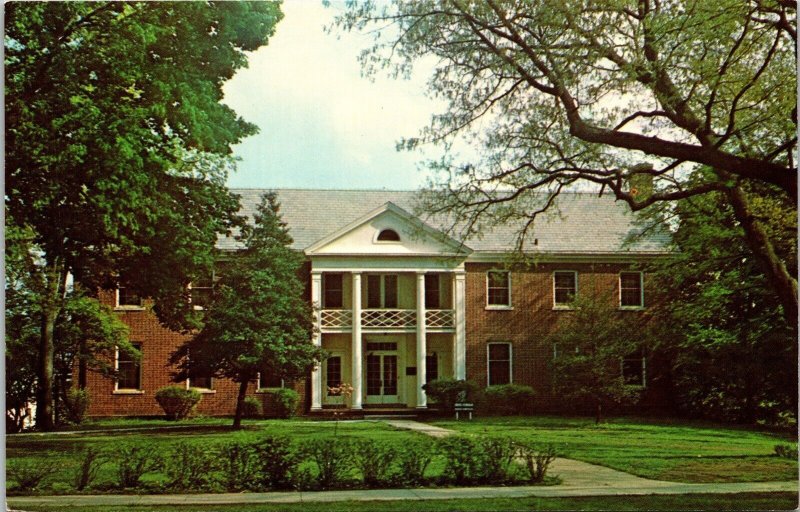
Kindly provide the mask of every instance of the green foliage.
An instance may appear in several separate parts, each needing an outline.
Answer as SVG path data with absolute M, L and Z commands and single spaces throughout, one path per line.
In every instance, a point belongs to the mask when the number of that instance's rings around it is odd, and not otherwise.
M 165 412 L 167 419 L 174 420 L 181 420 L 190 416 L 201 399 L 202 395 L 197 389 L 191 388 L 187 389 L 179 386 L 166 386 L 158 390 L 155 395 L 156 400 Z
M 242 416 L 246 418 L 255 418 L 263 416 L 263 407 L 261 401 L 255 397 L 249 396 L 244 399 Z
M 258 462 L 255 451 L 251 444 L 237 441 L 223 444 L 219 448 L 219 460 L 218 467 L 222 470 L 223 484 L 228 492 L 238 492 L 246 489 L 257 488 L 255 484 L 256 465 Z
M 514 384 L 489 386 L 482 392 L 478 404 L 482 414 L 497 415 L 514 415 L 529 414 L 533 412 L 534 408 L 534 400 L 535 394 L 533 389 L 529 386 Z
M 294 389 L 286 388 L 282 388 L 270 391 L 276 411 L 277 416 L 281 418 L 288 419 L 295 416 L 300 399 L 299 394 Z
M 332 488 L 342 483 L 353 467 L 353 450 L 352 443 L 348 438 L 337 437 L 330 439 L 313 439 L 304 447 L 305 453 L 317 467 L 317 484 L 322 489 Z
M 304 298 L 304 285 L 297 276 L 303 256 L 290 248 L 291 240 L 286 225 L 281 219 L 275 194 L 266 194 L 258 208 L 253 225 L 244 227 L 240 238 L 246 248 L 227 262 L 226 270 L 216 287 L 215 300 L 204 313 L 204 324 L 202 329 L 173 354 L 172 362 L 178 364 L 180 369 L 174 379 L 181 380 L 193 373 L 226 377 L 240 383 L 254 379 L 259 372 L 267 372 L 290 381 L 305 376 L 322 355 L 321 350 L 312 344 L 313 318 L 311 307 Z M 240 423 L 240 408 L 238 407 L 234 425 Z
M 439 409 L 446 412 L 453 412 L 456 403 L 473 401 L 477 395 L 478 386 L 471 381 L 443 378 L 428 382 L 422 387 L 425 389 L 427 397 L 435 403 Z
M 436 454 L 436 444 L 430 439 L 422 439 L 418 438 L 402 443 L 398 450 L 397 458 L 399 470 L 399 479 L 404 483 L 408 485 L 415 486 L 422 485 L 425 478 L 425 472 Z
M 576 408 L 580 408 L 585 404 L 595 408 L 598 423 L 602 418 L 602 409 L 611 404 L 634 403 L 641 395 L 641 387 L 626 384 L 622 371 L 624 358 L 634 354 L 640 355 L 644 349 L 644 342 L 648 337 L 645 318 L 635 313 L 618 311 L 612 306 L 613 300 L 607 296 L 595 297 L 579 296 L 572 304 L 572 309 L 545 342 L 556 346 L 556 355 L 551 362 L 555 392 L 566 400 L 571 400 Z
M 780 444 L 774 446 L 774 451 L 777 456 L 793 460 L 797 460 L 798 456 L 798 449 L 797 445 L 784 444 Z
M 503 436 L 492 436 L 481 438 L 479 445 L 484 455 L 485 463 L 483 467 L 484 474 L 482 479 L 492 483 L 502 483 L 508 481 L 513 478 L 514 460 L 518 453 L 517 447 L 511 438 Z
M 353 464 L 361 473 L 365 484 L 369 487 L 377 487 L 386 483 L 390 468 L 397 456 L 397 451 L 395 447 L 389 443 L 367 439 L 361 439 L 354 442 L 352 446 L 353 450 Z
M 37 459 L 38 460 L 29 460 L 16 462 L 8 465 L 7 471 L 9 480 L 15 481 L 19 490 L 26 491 L 36 490 L 46 478 L 57 472 L 60 469 L 50 461 Z
M 210 469 L 217 459 L 217 454 L 210 451 L 204 446 L 183 442 L 176 443 L 163 459 L 162 469 L 168 478 L 167 486 L 180 490 L 194 490 L 206 488 L 212 476 Z
M 543 482 L 550 465 L 556 457 L 556 452 L 554 447 L 550 445 L 543 449 L 531 443 L 516 443 L 518 456 L 523 460 L 528 482 L 533 483 L 539 483 Z
M 298 453 L 292 446 L 291 439 L 285 436 L 269 436 L 253 446 L 256 459 L 256 480 L 260 489 L 264 490 L 277 489 L 287 489 L 292 487 L 292 480 L 300 460 Z
M 139 486 L 141 477 L 147 472 L 157 469 L 161 466 L 161 459 L 155 445 L 141 444 L 124 444 L 117 447 L 114 456 L 114 460 L 117 465 L 117 480 L 119 487 L 123 489 L 130 488 L 135 488 Z
M 65 403 L 67 417 L 69 421 L 75 424 L 82 424 L 86 419 L 90 402 L 90 396 L 88 390 L 84 389 L 71 388 L 67 391 L 64 402 Z
M 443 473 L 445 479 L 457 485 L 470 485 L 479 481 L 485 473 L 485 455 L 480 444 L 475 438 L 461 435 L 455 435 L 440 439 L 437 444 L 438 450 L 445 458 L 445 467 Z
M 89 446 L 80 453 L 80 464 L 75 473 L 74 478 L 74 485 L 76 490 L 81 491 L 88 487 L 94 480 L 99 470 L 108 460 L 107 456 L 99 449 L 95 447 Z

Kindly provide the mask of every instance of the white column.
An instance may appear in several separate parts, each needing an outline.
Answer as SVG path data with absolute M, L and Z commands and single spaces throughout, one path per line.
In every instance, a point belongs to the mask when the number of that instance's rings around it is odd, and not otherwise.
M 314 345 L 320 347 L 322 342 L 321 333 L 321 318 L 322 274 L 318 271 L 312 271 L 311 276 L 311 294 L 312 306 L 314 310 L 314 322 L 315 328 L 312 339 Z M 311 411 L 317 411 L 322 409 L 322 374 L 320 366 L 315 366 L 312 371 L 311 380 Z
M 359 410 L 362 409 L 362 345 L 361 322 L 361 273 L 353 272 L 352 275 L 352 343 L 351 354 L 352 384 L 353 390 L 351 398 L 351 408 Z
M 417 378 L 417 386 L 416 407 L 424 410 L 427 406 L 427 399 L 425 391 L 422 387 L 426 382 L 426 322 L 425 299 L 425 272 L 417 272 L 416 300 L 417 302 L 416 314 L 417 318 L 416 328 Z
M 454 375 L 455 379 L 466 379 L 466 324 L 465 301 L 465 271 L 456 271 L 453 276 L 453 298 L 455 329 L 454 348 Z

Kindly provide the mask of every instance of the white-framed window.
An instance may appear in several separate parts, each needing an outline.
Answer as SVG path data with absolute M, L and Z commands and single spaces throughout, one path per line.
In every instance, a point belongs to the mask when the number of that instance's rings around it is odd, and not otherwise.
M 429 274 L 425 274 L 424 278 L 425 288 L 425 307 L 428 309 L 439 309 L 441 305 L 440 296 L 440 275 L 435 273 L 431 273 Z
M 143 356 L 141 343 L 131 343 L 134 349 L 138 351 L 141 357 L 138 360 L 130 353 L 124 350 L 116 349 L 116 358 L 115 365 L 117 372 L 117 377 L 115 386 L 117 390 L 141 390 L 142 378 L 142 365 L 141 363 Z
M 486 275 L 487 303 L 487 308 L 507 308 L 511 307 L 511 277 L 509 271 L 499 270 L 489 270 Z
M 512 369 L 512 347 L 510 342 L 490 342 L 487 346 L 487 383 L 489 386 L 496 385 L 509 384 L 513 382 Z
M 555 308 L 569 308 L 577 295 L 577 271 L 555 271 L 553 274 L 553 301 Z
M 213 388 L 214 381 L 213 377 L 209 376 L 203 376 L 196 375 L 190 376 L 187 380 L 187 386 L 190 388 L 194 388 L 212 390 Z
M 214 291 L 214 286 L 216 279 L 215 275 L 213 273 L 209 276 L 204 278 L 200 278 L 189 284 L 190 294 L 190 302 L 195 309 L 202 309 L 208 306 L 213 299 Z
M 638 271 L 632 272 L 620 272 L 619 277 L 619 293 L 620 307 L 637 309 L 645 307 L 644 306 L 643 273 Z
M 334 355 L 327 358 L 325 362 L 326 366 L 326 387 L 328 396 L 341 396 L 341 392 L 332 392 L 331 389 L 339 389 L 342 383 L 342 357 L 339 355 Z
M 323 298 L 323 307 L 329 309 L 341 309 L 343 306 L 343 273 L 323 273 L 322 276 Z
M 400 242 L 401 239 L 398 233 L 393 229 L 388 228 L 382 230 L 377 234 L 376 241 L 379 242 Z
M 258 382 L 257 389 L 272 389 L 281 388 L 285 387 L 285 381 L 278 375 L 271 371 L 265 370 L 258 373 Z
M 142 297 L 131 288 L 119 285 L 116 290 L 116 307 L 130 307 L 139 308 L 143 306 L 143 302 Z
M 371 274 L 367 276 L 367 309 L 393 309 L 398 307 L 398 276 L 393 274 Z
M 646 385 L 646 358 L 642 352 L 637 352 L 622 359 L 621 368 L 623 379 L 625 384 L 630 386 L 645 387 Z

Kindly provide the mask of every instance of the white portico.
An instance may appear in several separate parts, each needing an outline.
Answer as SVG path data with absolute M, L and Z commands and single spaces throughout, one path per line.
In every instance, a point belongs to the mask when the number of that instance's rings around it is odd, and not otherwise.
M 311 410 L 320 410 L 326 406 L 345 405 L 356 410 L 372 405 L 426 408 L 427 402 L 423 386 L 430 377 L 465 378 L 465 284 L 464 261 L 471 250 L 421 222 L 417 217 L 390 202 L 308 247 L 305 252 L 311 262 L 311 294 L 316 313 L 317 330 L 313 340 L 331 356 L 311 374 Z M 329 389 L 348 382 L 354 389 L 348 402 Z

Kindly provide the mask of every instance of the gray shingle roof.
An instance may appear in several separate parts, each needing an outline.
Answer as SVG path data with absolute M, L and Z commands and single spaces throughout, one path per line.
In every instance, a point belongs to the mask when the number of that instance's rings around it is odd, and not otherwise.
M 629 235 L 641 229 L 635 224 L 635 217 L 624 203 L 616 201 L 609 194 L 599 197 L 594 193 L 562 193 L 557 199 L 555 208 L 537 219 L 527 238 L 525 249 L 550 254 L 660 253 L 666 250 L 668 238 L 665 233 L 648 235 L 626 244 Z M 295 189 L 276 189 L 284 221 L 288 224 L 296 249 L 301 250 L 390 201 L 413 214 L 416 210 L 420 192 L 412 191 Z M 513 222 L 483 230 L 482 236 L 465 240 L 466 245 L 478 252 L 501 252 L 513 249 L 521 223 Z M 241 196 L 242 212 L 251 219 L 261 197 L 269 189 L 232 189 Z M 218 240 L 218 248 L 225 250 L 237 249 L 239 245 L 231 236 Z M 436 229 L 446 229 L 441 220 L 422 219 Z M 532 243 L 535 237 L 537 246 Z

